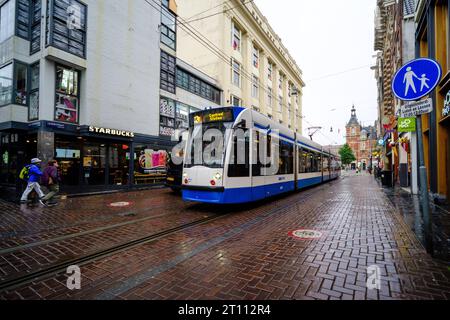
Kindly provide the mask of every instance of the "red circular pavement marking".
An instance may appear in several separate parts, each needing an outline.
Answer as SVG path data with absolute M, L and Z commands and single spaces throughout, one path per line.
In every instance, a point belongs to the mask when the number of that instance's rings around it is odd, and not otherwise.
M 126 207 L 131 205 L 131 202 L 128 202 L 124 201 L 122 202 L 117 202 L 111 203 L 107 206 L 112 207 Z
M 304 240 L 315 240 L 320 238 L 323 236 L 323 232 L 315 230 L 307 229 L 299 229 L 297 230 L 296 230 L 289 232 L 289 236 L 293 237 L 297 239 Z

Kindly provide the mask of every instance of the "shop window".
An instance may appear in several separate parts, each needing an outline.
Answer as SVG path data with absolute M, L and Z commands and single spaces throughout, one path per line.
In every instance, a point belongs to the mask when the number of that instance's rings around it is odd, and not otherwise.
M 55 116 L 55 120 L 72 123 L 78 123 L 79 119 L 79 84 L 80 72 L 63 66 L 56 66 L 56 97 Z
M 81 156 L 81 141 L 77 139 L 69 137 L 61 136 L 55 136 L 55 158 L 58 162 L 62 180 L 63 185 L 71 186 L 75 186 L 79 185 L 80 181 Z M 85 174 L 88 174 L 87 170 Z M 87 161 L 84 163 L 87 164 Z
M 160 85 L 161 89 L 171 93 L 175 93 L 176 79 L 176 58 L 163 51 L 161 51 L 161 56 Z
M 0 9 L 0 44 L 14 35 L 15 17 L 15 1 L 13 0 L 9 0 L 2 5 Z
M 47 44 L 81 57 L 86 58 L 86 52 L 87 6 L 84 4 L 76 0 L 55 0 L 47 2 L 54 4 L 49 9 L 48 13 L 53 19 L 53 24 L 47 23 Z
M 154 184 L 163 183 L 166 178 L 166 169 L 168 158 L 168 153 L 164 150 L 155 150 L 155 148 L 144 144 L 140 144 L 135 146 L 134 163 L 134 184 L 138 185 L 145 184 Z
M 111 144 L 109 147 L 109 157 L 108 161 L 109 165 L 109 174 L 108 185 L 115 185 L 119 186 L 128 185 L 129 177 L 129 172 L 130 150 L 129 145 L 125 144 Z
M 40 71 L 40 67 L 39 62 L 31 66 L 31 70 L 30 75 L 31 75 L 30 82 L 30 91 L 29 96 L 30 94 L 29 103 L 29 120 L 31 121 L 40 119 L 39 118 L 39 91 Z
M 0 69 L 0 106 L 11 104 L 12 99 L 13 81 L 13 65 L 12 63 L 10 64 L 5 66 Z
M 14 66 L 15 72 L 14 70 L 15 92 L 14 99 L 14 103 L 20 105 L 27 105 L 27 90 L 28 66 L 25 64 L 19 63 L 15 63 Z
M 106 165 L 106 153 L 107 149 L 105 144 L 85 142 L 83 149 L 83 170 L 84 184 L 93 186 L 100 185 L 105 185 Z
M 161 42 L 166 45 L 170 48 L 174 50 L 176 50 L 176 26 L 177 20 L 175 15 L 170 12 L 167 8 L 163 6 L 161 10 Z

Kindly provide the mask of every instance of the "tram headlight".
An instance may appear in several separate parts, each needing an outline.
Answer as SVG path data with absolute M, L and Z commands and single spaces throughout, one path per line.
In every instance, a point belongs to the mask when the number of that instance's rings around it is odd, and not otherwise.
M 218 173 L 216 173 L 214 177 L 214 178 L 216 181 L 221 180 L 222 176 L 222 174 Z

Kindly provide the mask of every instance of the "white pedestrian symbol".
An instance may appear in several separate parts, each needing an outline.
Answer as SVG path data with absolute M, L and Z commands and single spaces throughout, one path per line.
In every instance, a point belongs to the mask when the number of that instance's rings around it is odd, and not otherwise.
M 425 86 L 428 90 L 430 88 L 427 83 L 427 81 L 429 81 L 431 80 L 427 78 L 425 73 L 424 75 L 423 73 L 421 80 L 420 78 L 421 82 L 421 90 L 422 92 Z
M 421 80 L 414 72 L 410 66 L 409 68 L 408 66 L 407 71 L 405 74 L 403 83 L 405 84 L 406 82 L 405 95 L 406 96 L 407 96 L 411 87 L 413 91 L 415 92 L 413 93 L 417 93 L 416 86 L 415 88 L 414 78 L 418 79 L 416 80 Z
M 415 79 L 419 80 L 420 82 L 421 87 L 420 88 L 420 92 L 424 91 L 425 88 L 430 89 L 428 83 L 431 79 L 428 79 L 426 74 L 422 74 L 420 79 L 419 77 L 418 77 L 411 67 L 407 67 L 403 82 L 405 85 L 405 96 L 407 96 L 411 88 L 415 94 L 417 93 Z

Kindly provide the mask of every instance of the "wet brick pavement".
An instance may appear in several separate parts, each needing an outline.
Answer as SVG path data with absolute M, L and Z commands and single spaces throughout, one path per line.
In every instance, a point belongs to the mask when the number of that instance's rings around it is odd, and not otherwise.
M 62 272 L 0 293 L 0 299 L 270 299 L 450 299 L 450 272 L 448 265 L 429 256 L 416 236 L 375 180 L 370 176 L 359 175 L 346 177 L 325 185 L 269 201 L 238 207 L 217 208 L 203 205 L 184 203 L 167 190 L 156 190 L 71 200 L 59 208 L 22 210 L 16 206 L 2 203 L 2 218 L 0 224 L 0 250 L 22 249 L 18 246 L 47 240 L 46 249 L 39 253 L 46 257 L 46 251 L 55 247 L 63 253 L 56 259 L 65 259 L 66 243 L 51 240 L 64 234 L 70 236 L 71 249 L 86 248 L 71 255 L 81 254 L 128 239 L 131 233 L 152 233 L 177 223 L 189 222 L 200 217 L 220 215 L 218 219 L 188 228 L 81 265 L 82 277 L 81 290 L 69 291 L 66 286 L 67 275 Z M 366 285 L 368 266 L 377 265 L 381 272 L 381 290 L 369 290 Z M 323 231 L 323 236 L 316 240 L 300 240 L 290 236 L 288 232 L 303 228 Z M 106 205 L 115 201 L 132 201 L 130 208 L 112 209 Z M 24 257 L 15 252 L 15 258 L 1 254 L 2 262 L 14 265 Z M 127 218 L 132 224 L 102 231 L 92 229 L 126 222 Z M 3 276 L 13 277 L 35 267 L 29 265 L 17 273 L 10 269 Z M 73 228 L 89 232 L 90 239 L 73 234 Z M 139 211 L 136 216 L 123 216 L 129 210 Z M 39 251 L 43 245 L 32 246 L 33 251 Z M 163 215 L 156 222 L 150 215 Z M 131 222 L 140 218 L 150 218 L 142 222 Z

